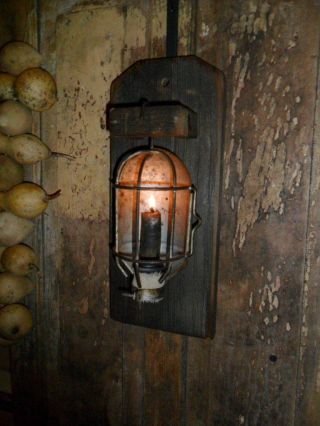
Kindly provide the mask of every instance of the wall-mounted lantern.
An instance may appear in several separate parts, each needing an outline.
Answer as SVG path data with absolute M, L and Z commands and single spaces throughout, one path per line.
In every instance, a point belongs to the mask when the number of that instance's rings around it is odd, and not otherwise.
M 192 255 L 194 230 L 200 225 L 200 219 L 195 210 L 196 198 L 196 189 L 192 184 L 191 177 L 186 167 L 180 159 L 170 151 L 164 148 L 154 147 L 151 139 L 149 146 L 129 153 L 121 162 L 116 171 L 113 183 L 114 192 L 114 200 L 115 236 L 112 249 L 119 267 L 125 276 L 131 280 L 130 289 L 125 294 L 140 302 L 159 302 L 162 298 L 159 290 L 177 273 L 186 266 L 188 257 Z
M 108 106 L 108 127 L 110 131 L 111 149 L 110 270 L 111 317 L 121 321 L 191 335 L 204 337 L 213 335 L 214 324 L 219 195 L 221 163 L 222 98 L 223 84 L 222 74 L 212 66 L 194 56 L 142 60 L 135 63 L 112 83 L 110 102 Z

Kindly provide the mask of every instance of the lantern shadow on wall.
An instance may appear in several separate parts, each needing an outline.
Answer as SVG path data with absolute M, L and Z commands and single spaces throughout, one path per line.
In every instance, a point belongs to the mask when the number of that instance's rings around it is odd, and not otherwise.
M 112 194 L 110 210 L 110 275 L 111 317 L 120 321 L 192 335 L 204 337 L 213 335 L 214 325 L 218 230 L 218 211 L 221 165 L 222 100 L 223 82 L 222 73 L 196 56 L 150 59 L 136 62 L 112 83 L 110 102 L 107 109 L 108 126 L 111 142 L 111 184 Z

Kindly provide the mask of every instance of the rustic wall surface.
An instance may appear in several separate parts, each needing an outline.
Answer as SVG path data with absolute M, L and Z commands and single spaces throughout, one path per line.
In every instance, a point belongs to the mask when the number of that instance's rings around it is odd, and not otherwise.
M 33 335 L 13 350 L 14 388 L 19 409 L 18 424 L 79 425 L 180 425 L 196 426 L 215 425 L 307 425 L 320 425 L 320 357 L 319 222 L 320 149 L 318 76 L 319 56 L 320 8 L 318 1 L 250 0 L 181 0 L 179 54 L 194 53 L 223 70 L 227 84 L 227 104 L 218 295 L 217 334 L 213 341 L 186 337 L 116 323 L 109 318 L 108 291 L 108 209 L 109 140 L 105 127 L 105 106 L 108 100 L 110 83 L 121 71 L 138 59 L 165 55 L 166 0 L 105 0 L 82 2 L 78 0 L 14 0 L 5 12 L 12 17 L 1 29 L 1 39 L 20 38 L 38 44 L 45 57 L 45 66 L 57 77 L 59 100 L 55 107 L 41 116 L 41 135 L 52 150 L 74 155 L 75 160 L 51 159 L 31 172 L 50 191 L 62 188 L 62 195 L 38 224 L 35 242 L 42 251 L 43 272 L 36 296 L 27 301 L 35 313 L 36 325 Z

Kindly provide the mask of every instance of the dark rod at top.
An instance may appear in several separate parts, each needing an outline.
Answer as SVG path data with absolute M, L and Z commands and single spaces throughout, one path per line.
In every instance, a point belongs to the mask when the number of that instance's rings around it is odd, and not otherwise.
M 177 56 L 178 52 L 178 30 L 179 8 L 179 0 L 167 0 L 167 26 L 166 49 L 166 57 L 173 57 Z

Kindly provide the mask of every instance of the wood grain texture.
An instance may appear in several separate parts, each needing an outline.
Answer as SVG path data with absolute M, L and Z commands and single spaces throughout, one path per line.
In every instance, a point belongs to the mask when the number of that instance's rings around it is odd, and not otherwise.
M 204 392 L 209 395 L 209 409 L 201 414 L 194 409 L 188 413 L 190 424 L 229 424 L 266 425 L 275 423 L 281 425 L 293 424 L 300 330 L 299 319 L 302 307 L 301 292 L 303 279 L 305 240 L 310 172 L 310 152 L 312 133 L 318 44 L 319 12 L 310 2 L 290 4 L 281 1 L 267 2 L 218 2 L 213 9 L 207 1 L 199 1 L 197 51 L 199 55 L 221 67 L 226 74 L 228 91 L 227 95 L 228 103 L 225 148 L 224 179 L 218 298 L 217 336 L 208 350 L 210 357 L 200 377 L 189 382 L 190 399 L 200 380 L 205 383 Z M 203 356 L 194 342 L 188 353 L 189 365 L 199 365 Z M 211 371 L 209 384 L 206 378 L 206 371 Z M 309 77 L 307 83 L 304 77 L 306 71 Z
M 53 204 L 44 218 L 45 246 L 45 275 L 38 305 L 43 323 L 35 342 L 27 339 L 14 366 L 14 374 L 19 383 L 21 409 L 25 415 L 25 426 L 34 406 L 43 407 L 46 418 L 37 423 L 53 426 L 81 423 L 81 417 L 92 424 L 137 425 L 171 424 L 197 426 L 202 425 L 319 425 L 318 353 L 319 305 L 318 295 L 319 241 L 318 235 L 319 149 L 318 121 L 313 135 L 317 78 L 319 38 L 319 8 L 314 1 L 255 0 L 241 1 L 181 0 L 179 50 L 181 54 L 195 53 L 224 71 L 227 78 L 227 117 L 224 171 L 224 192 L 218 301 L 217 335 L 213 342 L 173 335 L 126 325 L 120 327 L 103 314 L 101 299 L 109 284 L 100 285 L 103 276 L 106 281 L 107 235 L 101 237 L 100 221 L 81 218 L 79 213 L 92 212 L 90 193 L 87 188 L 80 204 L 70 191 L 64 201 L 71 205 Z M 114 49 L 120 49 L 119 72 L 139 59 L 164 55 L 166 24 L 166 0 L 116 1 L 40 0 L 39 5 L 41 28 L 41 48 L 45 58 L 45 67 L 53 73 L 61 60 L 61 48 L 55 36 L 57 17 L 75 12 L 88 16 L 111 8 L 119 13 L 121 40 Z M 79 144 L 61 145 L 69 130 L 58 133 L 64 118 L 56 113 L 66 102 L 60 99 L 59 105 L 42 116 L 42 135 L 53 150 L 71 149 Z M 70 179 L 69 171 L 75 174 L 75 165 L 69 167 L 60 160 L 47 160 L 43 167 L 43 181 L 49 190 L 57 190 L 57 182 Z M 11 38 L 13 17 L 0 15 L 2 40 Z M 99 79 L 100 65 L 94 70 L 87 63 L 82 69 L 80 82 L 87 84 L 91 74 Z M 64 68 L 63 79 L 69 90 L 78 69 L 70 64 Z M 109 159 L 105 148 L 105 156 L 98 157 L 98 171 L 107 169 Z M 96 240 L 91 251 L 95 259 L 91 277 L 88 272 L 91 239 Z M 91 115 L 84 110 L 83 127 L 90 125 Z M 103 81 L 96 91 L 105 90 L 107 103 L 107 84 Z M 34 360 L 35 343 L 42 356 Z M 67 85 L 66 74 L 70 68 L 71 85 Z M 103 182 L 102 192 L 106 198 L 107 183 Z M 114 70 L 112 62 L 102 69 Z M 69 111 L 72 124 L 76 117 Z M 92 36 L 88 30 L 88 46 Z M 79 47 L 81 38 L 73 42 Z M 36 29 L 27 26 L 31 34 Z M 107 229 L 107 216 L 103 225 Z
M 108 286 L 107 266 L 108 238 L 107 227 L 108 211 L 107 207 L 108 187 L 106 183 L 108 164 L 106 157 L 108 143 L 105 133 L 105 122 L 104 115 L 108 84 L 120 69 L 124 33 L 123 18 L 116 7 L 107 9 L 81 10 L 70 13 L 59 18 L 56 33 L 56 77 L 60 95 L 56 110 L 57 150 L 77 157 L 73 162 L 58 161 L 57 186 L 62 188 L 62 199 L 56 204 L 54 214 L 59 216 L 60 236 L 57 242 L 61 256 L 56 264 L 59 289 L 59 380 L 66 384 L 67 397 L 59 394 L 59 409 L 63 425 L 74 421 L 79 424 L 122 424 L 122 327 L 111 322 L 108 318 Z M 88 39 L 81 29 L 84 25 L 90 29 L 92 37 Z M 96 366 L 96 375 L 87 367 L 88 363 Z M 87 388 L 83 383 L 88 383 L 92 391 L 92 397 L 88 396 Z M 70 400 L 77 394 L 75 402 L 70 405 Z M 101 395 L 98 404 L 95 395 Z M 88 69 L 96 70 L 87 74 Z
M 314 94 L 316 101 L 314 113 L 314 124 L 312 140 L 312 147 L 310 147 L 310 151 L 312 159 L 312 165 L 310 173 L 311 179 L 309 194 L 309 200 L 307 222 L 304 279 L 302 290 L 302 309 L 300 315 L 300 343 L 297 391 L 295 414 L 295 425 L 305 425 L 316 426 L 320 421 L 319 409 L 320 395 L 319 381 L 320 367 L 319 361 L 320 357 L 319 337 L 320 323 L 319 309 L 320 305 L 319 279 L 320 243 L 320 219 L 319 214 L 320 192 L 320 177 L 319 173 L 320 157 L 320 91 L 320 77 L 319 68 L 320 62 L 318 56 L 317 82 L 317 86 Z
M 145 336 L 144 329 L 135 326 L 127 325 L 122 325 L 123 335 L 123 393 L 122 397 L 123 403 L 123 423 L 128 425 L 137 426 L 143 424 L 144 414 L 144 392 L 145 376 L 144 372 L 145 360 Z M 122 59 L 122 70 L 126 69 L 139 58 L 147 58 L 150 54 L 150 39 L 152 20 L 148 19 L 150 11 L 152 7 L 152 2 L 140 2 L 140 4 L 133 7 L 128 4 L 125 14 L 125 38 Z
M 197 114 L 191 110 L 181 105 L 174 105 L 144 106 L 141 105 L 129 107 L 112 107 L 109 114 L 109 130 L 112 135 L 117 136 L 121 136 L 135 138 L 140 138 L 151 137 L 155 138 L 162 137 L 170 137 L 193 138 L 197 137 Z
M 164 335 L 161 344 L 161 353 L 151 361 L 150 354 L 155 353 L 155 349 L 159 347 L 159 342 L 155 339 L 155 335 L 160 337 L 163 334 L 155 331 L 146 329 L 144 333 L 144 354 L 145 358 L 144 369 L 143 412 L 143 416 L 142 425 L 153 424 L 157 421 L 159 425 L 168 423 L 168 411 L 171 415 L 171 418 L 175 421 L 181 420 L 183 416 L 182 405 L 185 384 L 183 375 L 178 378 L 178 372 L 183 371 L 184 365 L 185 346 L 184 345 L 185 338 L 179 335 L 169 334 Z M 165 56 L 165 45 L 167 2 L 164 0 L 152 0 L 150 3 L 149 16 L 151 20 L 149 52 L 151 57 L 161 57 Z M 163 397 L 157 392 L 158 398 L 153 399 L 152 404 L 153 409 L 147 405 L 146 401 L 150 401 L 150 397 L 156 389 L 158 381 L 153 381 L 152 379 L 161 377 L 161 382 L 168 384 L 170 398 Z M 172 368 L 175 368 L 176 374 L 172 375 Z M 172 354 L 172 347 L 175 347 L 175 355 Z M 168 364 L 164 361 L 168 358 L 170 361 Z M 156 418 L 151 414 L 156 412 Z
M 145 350 L 145 384 L 144 407 L 144 425 L 150 425 L 161 426 L 165 424 L 169 424 L 173 426 L 179 426 L 181 423 L 181 409 L 180 402 L 183 390 L 181 376 L 182 372 L 181 367 L 181 354 L 182 346 L 181 337 L 177 335 L 173 335 L 156 330 L 150 330 L 146 341 Z

